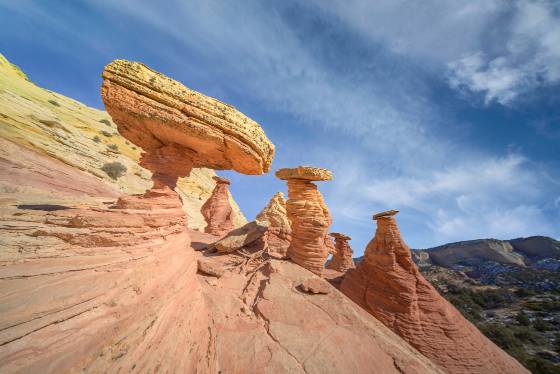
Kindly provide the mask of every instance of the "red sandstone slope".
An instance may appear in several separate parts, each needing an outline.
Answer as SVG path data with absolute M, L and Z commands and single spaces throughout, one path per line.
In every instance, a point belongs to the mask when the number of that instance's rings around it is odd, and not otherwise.
M 375 236 L 366 248 L 364 259 L 354 271 L 349 271 L 341 285 L 341 291 L 403 338 L 427 357 L 451 373 L 528 373 L 524 367 L 485 337 L 476 327 L 469 322 L 449 303 L 442 297 L 420 273 L 412 260 L 410 250 L 401 237 L 394 217 L 395 211 L 384 214 L 376 215 L 378 225 Z

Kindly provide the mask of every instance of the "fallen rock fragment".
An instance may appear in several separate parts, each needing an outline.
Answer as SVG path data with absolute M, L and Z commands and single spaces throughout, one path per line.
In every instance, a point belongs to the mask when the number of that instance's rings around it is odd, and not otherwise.
M 438 293 L 430 283 L 421 275 L 412 259 L 410 250 L 401 237 L 394 215 L 399 211 L 392 210 L 373 215 L 378 224 L 374 237 L 367 246 L 363 261 L 353 270 L 349 270 L 344 278 L 340 287 L 341 291 L 435 363 L 450 373 L 529 373 L 523 366 L 487 338 L 458 311 Z
M 331 286 L 324 280 L 319 278 L 309 278 L 300 283 L 298 287 L 301 291 L 312 294 L 329 294 L 331 290 Z
M 231 253 L 251 244 L 257 240 L 263 237 L 268 227 L 260 225 L 256 222 L 252 221 L 241 227 L 231 231 L 223 238 L 211 244 L 208 248 L 222 254 Z
M 340 272 L 345 272 L 350 269 L 355 268 L 355 265 L 353 259 L 353 251 L 348 242 L 348 241 L 352 239 L 348 236 L 340 233 L 333 233 L 328 234 L 335 239 L 335 249 L 332 258 L 326 267 Z
M 197 262 L 198 271 L 201 273 L 219 278 L 225 273 L 225 269 L 218 264 L 218 263 L 210 261 L 203 259 L 198 259 Z
M 201 212 L 207 223 L 207 225 L 203 232 L 218 236 L 222 236 L 231 230 L 234 226 L 232 216 L 233 210 L 230 204 L 229 195 L 229 190 L 230 180 L 216 176 L 212 178 L 216 181 L 216 185 L 210 197 L 203 205 L 201 209 Z
M 326 235 L 332 220 L 322 196 L 317 187 L 312 181 L 323 181 L 332 179 L 332 174 L 329 170 L 306 166 L 300 166 L 292 169 L 281 169 L 276 172 L 277 177 L 287 181 L 288 187 L 288 199 L 286 206 L 288 217 L 291 223 L 292 233 L 292 240 L 288 249 L 288 256 L 294 262 L 318 275 L 322 274 L 329 250 L 325 244 Z

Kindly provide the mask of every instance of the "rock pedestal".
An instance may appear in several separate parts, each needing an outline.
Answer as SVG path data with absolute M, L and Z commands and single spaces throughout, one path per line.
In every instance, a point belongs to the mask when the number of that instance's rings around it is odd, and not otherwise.
M 333 237 L 335 241 L 335 250 L 332 258 L 330 262 L 328 263 L 327 268 L 342 272 L 345 272 L 350 269 L 355 268 L 355 266 L 352 255 L 353 255 L 353 251 L 348 242 L 348 241 L 352 239 L 348 236 L 340 233 L 330 233 L 329 235 Z
M 341 291 L 435 363 L 451 373 L 529 373 L 524 367 L 488 339 L 458 311 L 438 293 L 430 283 L 421 275 L 412 259 L 410 250 L 401 237 L 394 215 L 398 211 L 386 211 L 374 216 L 378 226 L 375 235 L 366 248 L 364 259 L 355 270 L 348 271 L 340 287 Z
M 293 169 L 281 169 L 276 172 L 277 177 L 287 181 L 288 187 L 288 199 L 286 206 L 288 217 L 291 223 L 292 233 L 292 240 L 288 249 L 288 256 L 294 262 L 318 275 L 322 275 L 324 264 L 330 252 L 325 244 L 325 238 L 332 220 L 322 196 L 313 181 L 332 180 L 332 173 L 325 169 L 301 166 Z
M 201 212 L 207 223 L 204 231 L 207 233 L 218 236 L 222 236 L 232 230 L 234 225 L 233 224 L 232 216 L 233 210 L 230 204 L 229 197 L 229 189 L 230 181 L 227 179 L 219 177 L 212 178 L 216 181 L 216 185 L 210 197 L 201 208 Z

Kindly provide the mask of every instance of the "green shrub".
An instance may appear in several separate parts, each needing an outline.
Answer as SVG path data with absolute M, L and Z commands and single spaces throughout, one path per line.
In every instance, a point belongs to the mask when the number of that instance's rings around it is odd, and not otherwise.
M 98 143 L 102 140 L 98 137 L 100 136 L 97 136 L 97 135 L 93 137 L 93 141 L 96 143 Z
M 107 131 L 104 130 L 100 132 L 103 136 L 108 137 L 112 137 L 113 134 Z
M 59 107 L 60 107 L 60 105 L 57 101 L 53 100 L 48 100 L 48 102 L 54 106 Z
M 519 325 L 524 326 L 530 326 L 531 322 L 527 315 L 522 311 L 521 311 L 517 313 L 516 318 L 517 321 Z
M 549 331 L 553 329 L 553 325 L 545 321 L 540 317 L 537 317 L 533 322 L 533 327 L 537 330 L 542 332 L 547 331 Z
M 110 121 L 106 119 L 102 119 L 98 121 L 101 123 L 105 123 L 104 124 L 110 127 L 112 126 Z
M 109 149 L 114 151 L 117 152 L 119 151 L 117 150 L 119 150 L 117 145 L 115 144 L 109 144 L 108 147 Z
M 101 169 L 102 170 L 110 177 L 115 180 L 116 180 L 125 174 L 127 170 L 126 166 L 125 166 L 119 162 L 113 162 L 109 163 L 105 163 Z

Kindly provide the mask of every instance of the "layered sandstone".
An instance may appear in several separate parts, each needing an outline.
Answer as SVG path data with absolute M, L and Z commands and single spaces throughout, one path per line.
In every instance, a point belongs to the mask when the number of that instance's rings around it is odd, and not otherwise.
M 0 54 L 0 144 L 0 201 L 7 204 L 57 204 L 61 205 L 81 203 L 98 204 L 123 194 L 141 194 L 152 185 L 151 172 L 138 164 L 142 149 L 121 136 L 111 118 L 106 112 L 90 107 L 57 93 L 42 88 L 32 83 L 19 69 Z M 210 196 L 215 185 L 213 170 L 206 168 L 194 168 L 189 177 L 179 178 L 176 189 L 183 202 L 183 210 L 187 216 L 189 227 L 202 230 L 207 225 L 200 211 L 202 205 Z M 126 167 L 126 172 L 116 180 L 101 169 L 108 163 L 118 163 Z M 230 203 L 233 209 L 234 228 L 247 222 L 231 194 Z
M 101 205 L 56 205 L 42 204 L 10 206 L 1 210 L 3 250 L 0 254 L 0 298 L 2 309 L 0 316 L 0 367 L 2 372 L 74 372 L 78 371 L 101 372 L 216 372 L 212 318 L 202 296 L 199 282 L 196 277 L 197 265 L 179 196 L 174 190 L 179 177 L 189 174 L 193 166 L 213 166 L 212 155 L 205 150 L 188 148 L 191 133 L 180 128 L 189 124 L 176 124 L 172 130 L 166 116 L 173 108 L 156 105 L 146 109 L 149 92 L 136 92 L 105 81 L 102 92 L 105 104 L 118 114 L 116 121 L 126 137 L 147 147 L 139 162 L 152 172 L 153 187 L 141 195 L 121 195 L 115 203 L 113 198 Z M 238 169 L 258 173 L 268 168 L 270 159 L 251 156 L 239 159 Z M 235 150 L 224 151 L 223 144 L 216 144 L 215 152 L 223 151 L 218 165 L 222 168 L 237 164 Z M 201 120 L 202 128 L 210 134 L 215 124 Z M 177 85 L 171 80 L 161 78 L 161 84 Z M 159 129 L 171 138 L 160 137 Z M 245 146 L 238 140 L 240 150 Z M 229 115 L 236 115 L 230 107 Z M 254 123 L 245 128 L 258 126 Z
M 332 180 L 332 173 L 325 169 L 303 166 L 291 169 L 281 169 L 276 172 L 277 177 L 287 181 L 288 187 L 288 199 L 286 206 L 288 217 L 291 223 L 292 233 L 292 239 L 288 251 L 289 258 L 297 264 L 319 275 L 323 272 L 325 262 L 329 254 L 329 250 L 325 243 L 327 232 L 332 220 L 327 207 L 320 192 L 312 181 Z
M 526 373 L 529 372 L 513 358 L 499 348 L 482 334 L 476 327 L 469 322 L 448 302 L 443 298 L 419 272 L 411 257 L 410 249 L 402 239 L 394 217 L 397 211 L 387 211 L 374 216 L 378 226 L 375 235 L 366 248 L 364 259 L 355 270 L 349 271 L 342 282 L 340 290 L 412 345 L 427 357 L 450 373 Z
M 149 153 L 171 144 L 180 144 L 183 148 L 194 151 L 191 157 L 194 167 L 207 167 L 220 170 L 231 169 L 246 174 L 258 175 L 269 171 L 274 152 L 274 146 L 268 139 L 259 125 L 231 106 L 192 90 L 140 63 L 123 60 L 115 60 L 105 67 L 103 74 L 102 96 L 107 110 L 118 127 L 120 133 Z
M 353 259 L 353 251 L 348 242 L 348 241 L 352 239 L 348 236 L 340 233 L 332 233 L 328 234 L 333 237 L 335 241 L 335 249 L 332 258 L 327 265 L 327 268 L 341 272 L 345 272 L 350 269 L 355 268 L 355 265 Z
M 214 177 L 216 184 L 211 196 L 203 205 L 201 209 L 201 212 L 207 223 L 204 232 L 218 236 L 222 236 L 232 230 L 234 226 L 232 218 L 233 209 L 232 208 L 229 201 L 229 189 L 230 181 L 227 179 L 219 177 Z
M 287 256 L 287 251 L 291 241 L 291 228 L 286 209 L 286 200 L 282 192 L 277 192 L 271 199 L 267 205 L 256 217 L 256 222 L 267 227 L 266 238 L 268 248 L 270 253 L 273 253 L 281 257 Z

